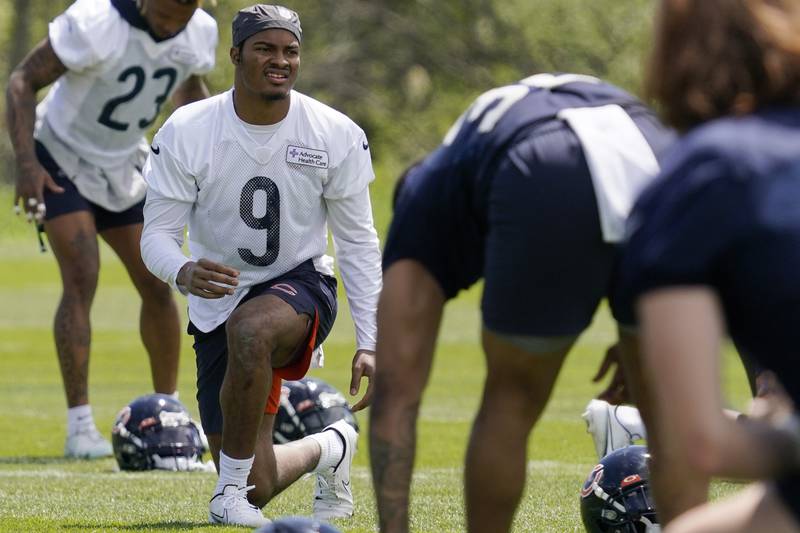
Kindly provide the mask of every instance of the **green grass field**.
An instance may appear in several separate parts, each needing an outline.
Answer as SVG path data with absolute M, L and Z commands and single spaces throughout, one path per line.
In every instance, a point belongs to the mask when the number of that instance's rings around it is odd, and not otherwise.
M 206 473 L 118 473 L 113 459 L 90 462 L 71 461 L 61 458 L 66 426 L 65 402 L 52 340 L 51 321 L 61 288 L 53 254 L 40 254 L 32 227 L 11 215 L 11 190 L 0 187 L 0 456 L 0 531 L 243 531 L 236 528 L 212 528 L 206 524 L 207 501 L 216 476 Z M 480 324 L 478 310 L 479 289 L 474 289 L 449 305 L 441 336 L 433 375 L 422 406 L 417 462 L 413 487 L 412 530 L 432 532 L 463 532 L 462 465 L 468 431 L 479 397 L 484 369 L 477 337 Z M 530 440 L 527 489 L 514 526 L 520 532 L 581 532 L 577 491 L 594 463 L 594 449 L 579 416 L 588 400 L 602 388 L 589 381 L 613 336 L 610 319 L 603 308 L 568 359 L 548 409 Z M 134 397 L 151 391 L 147 358 L 138 336 L 138 299 L 120 264 L 107 248 L 103 248 L 100 285 L 93 310 L 93 351 L 90 376 L 90 395 L 98 427 L 109 432 L 116 412 Z M 344 304 L 336 326 L 325 345 L 327 366 L 313 374 L 346 391 L 353 346 L 352 326 Z M 366 441 L 362 440 L 354 467 L 353 486 L 357 509 L 354 519 L 335 523 L 344 533 L 377 531 Z M 267 507 L 267 517 L 310 513 L 313 487 L 311 478 L 299 481 Z M 194 359 L 189 337 L 184 337 L 179 388 L 182 400 L 196 417 Z M 742 408 L 749 397 L 741 367 L 730 350 L 726 357 L 725 378 L 731 406 Z M 374 207 L 380 228 L 385 227 L 387 189 L 379 186 Z M 715 484 L 714 496 L 736 490 L 734 485 Z M 359 422 L 366 430 L 367 415 L 358 414 Z

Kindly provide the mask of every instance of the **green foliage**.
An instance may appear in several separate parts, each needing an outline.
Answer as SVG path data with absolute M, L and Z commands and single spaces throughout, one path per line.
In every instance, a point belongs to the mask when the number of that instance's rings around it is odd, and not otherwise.
M 286 4 L 299 12 L 304 30 L 302 71 L 297 88 L 345 112 L 363 127 L 370 138 L 374 159 L 391 173 L 386 177 L 393 181 L 401 169 L 436 146 L 454 120 L 477 95 L 495 86 L 512 82 L 539 71 L 572 71 L 598 75 L 635 92 L 640 86 L 640 66 L 647 44 L 653 3 L 646 0 L 506 0 L 372 0 L 297 0 Z M 251 0 L 219 0 L 214 8 L 207 0 L 205 6 L 216 18 L 221 29 L 216 68 L 207 78 L 213 93 L 225 91 L 232 85 L 233 67 L 229 59 L 230 24 L 236 10 L 251 4 Z M 46 36 L 46 23 L 71 2 L 32 1 L 29 46 Z M 0 26 L 9 30 L 0 34 L 0 64 L 7 72 L 10 40 L 21 28 L 13 16 L 12 0 L 0 0 Z M 0 160 L 7 170 L 0 180 L 13 180 L 10 147 L 5 136 L 0 142 Z

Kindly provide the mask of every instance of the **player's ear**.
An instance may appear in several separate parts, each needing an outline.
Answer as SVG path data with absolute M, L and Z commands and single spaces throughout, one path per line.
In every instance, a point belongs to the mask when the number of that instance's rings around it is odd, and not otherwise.
M 240 64 L 241 60 L 241 47 L 231 47 L 230 52 L 230 56 L 231 62 L 235 65 L 236 65 Z

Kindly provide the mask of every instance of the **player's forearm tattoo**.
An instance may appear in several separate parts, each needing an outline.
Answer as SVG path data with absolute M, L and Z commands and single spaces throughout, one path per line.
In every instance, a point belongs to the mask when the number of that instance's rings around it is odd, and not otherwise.
M 34 127 L 36 99 L 34 93 L 28 93 L 15 87 L 16 83 L 12 76 L 8 87 L 6 103 L 6 120 L 12 145 L 18 158 L 30 157 L 33 153 L 33 141 L 32 136 Z
M 403 410 L 393 425 L 392 440 L 378 436 L 376 431 L 371 431 L 370 444 L 370 456 L 380 521 L 380 531 L 385 532 L 408 532 L 409 516 L 409 501 L 410 485 L 415 454 L 417 405 Z
M 6 116 L 9 133 L 17 158 L 33 157 L 33 132 L 35 120 L 36 92 L 54 81 L 66 72 L 66 68 L 58 58 L 47 40 L 38 44 L 15 69 L 10 77 L 6 93 Z

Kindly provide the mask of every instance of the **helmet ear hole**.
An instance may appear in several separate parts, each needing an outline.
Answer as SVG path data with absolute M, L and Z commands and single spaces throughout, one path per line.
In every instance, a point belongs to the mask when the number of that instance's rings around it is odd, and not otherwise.
M 328 383 L 318 378 L 305 377 L 296 381 L 287 381 L 283 383 L 278 411 L 276 415 L 273 434 L 273 442 L 277 444 L 294 441 L 309 435 L 320 432 L 326 427 L 340 420 L 345 420 L 358 431 L 358 423 L 343 394 Z
M 202 455 L 206 450 L 201 429 L 198 424 L 191 419 L 187 410 L 179 401 L 170 396 L 162 394 L 149 394 L 135 399 L 120 411 L 112 429 L 112 444 L 117 464 L 121 470 L 131 470 L 135 471 L 156 469 L 173 470 L 190 470 L 204 468 L 202 464 Z
M 581 515 L 586 531 L 590 533 L 644 533 L 652 530 L 651 526 L 659 523 L 649 488 L 649 470 L 648 465 L 649 455 L 645 446 L 633 445 L 614 451 L 603 458 L 590 472 L 580 491 L 580 499 Z

